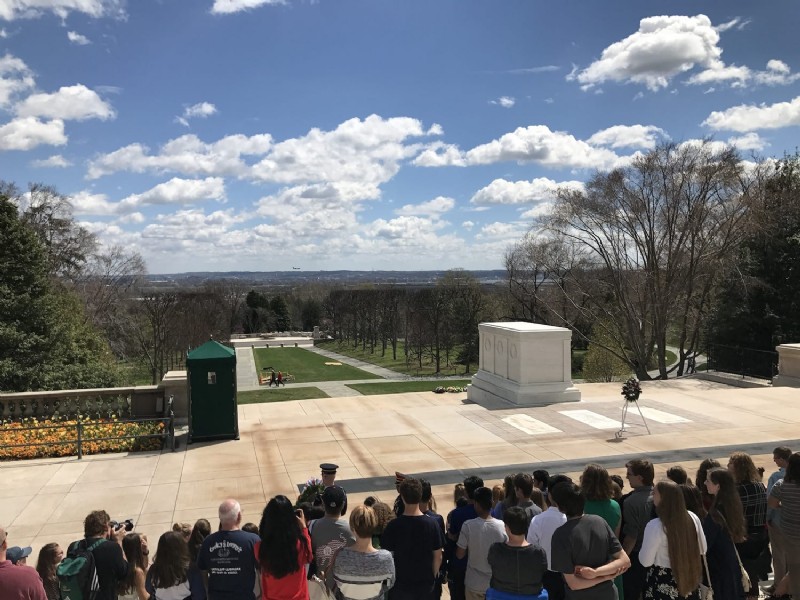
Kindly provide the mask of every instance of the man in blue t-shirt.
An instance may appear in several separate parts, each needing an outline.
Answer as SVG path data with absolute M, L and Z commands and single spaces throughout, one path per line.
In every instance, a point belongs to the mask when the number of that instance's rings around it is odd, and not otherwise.
M 198 554 L 197 563 L 198 569 L 202 571 L 208 594 L 209 600 L 255 600 L 254 591 L 256 579 L 257 561 L 254 550 L 255 545 L 260 539 L 257 535 L 239 530 L 242 519 L 240 504 L 235 499 L 227 499 L 219 507 L 220 530 L 206 537 Z
M 450 512 L 447 518 L 448 527 L 447 534 L 447 543 L 445 551 L 447 562 L 447 572 L 448 584 L 451 600 L 465 600 L 465 586 L 464 582 L 467 566 L 468 556 L 461 559 L 456 558 L 456 546 L 463 524 L 467 521 L 478 517 L 474 504 L 474 491 L 484 486 L 483 480 L 476 476 L 468 476 L 463 483 L 468 500 L 468 504 L 456 508 Z

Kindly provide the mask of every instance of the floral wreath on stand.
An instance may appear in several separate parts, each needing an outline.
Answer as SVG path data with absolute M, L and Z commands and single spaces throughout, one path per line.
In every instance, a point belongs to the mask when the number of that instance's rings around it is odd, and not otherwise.
M 306 485 L 298 497 L 295 506 L 296 507 L 305 502 L 313 503 L 316 498 L 324 491 L 325 487 L 321 479 L 317 478 L 310 478 L 306 483 Z
M 636 378 L 632 377 L 625 382 L 622 387 L 621 395 L 625 396 L 627 402 L 633 402 L 637 401 L 642 392 L 640 382 Z

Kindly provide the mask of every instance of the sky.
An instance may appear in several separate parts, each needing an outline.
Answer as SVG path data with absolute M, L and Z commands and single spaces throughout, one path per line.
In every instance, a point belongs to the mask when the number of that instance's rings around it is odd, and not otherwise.
M 797 42 L 800 2 L 724 1 L 349 0 L 0 0 L 0 178 L 24 188 L 31 182 L 49 184 L 71 198 L 76 219 L 106 245 L 122 245 L 143 255 L 151 274 L 202 271 L 502 269 L 504 253 L 549 209 L 556 186 L 579 188 L 593 173 L 625 165 L 660 142 L 688 143 L 705 138 L 737 146 L 744 158 L 777 157 L 796 151 L 800 118 L 800 47 Z

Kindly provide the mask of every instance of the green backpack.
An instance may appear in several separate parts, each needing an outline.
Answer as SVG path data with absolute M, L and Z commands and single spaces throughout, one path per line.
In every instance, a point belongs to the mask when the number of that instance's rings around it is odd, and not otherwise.
M 99 590 L 99 583 L 96 570 L 94 557 L 92 551 L 107 540 L 101 538 L 87 547 L 86 539 L 74 542 L 69 546 L 67 555 L 57 567 L 56 572 L 59 584 L 61 600 L 94 600 Z

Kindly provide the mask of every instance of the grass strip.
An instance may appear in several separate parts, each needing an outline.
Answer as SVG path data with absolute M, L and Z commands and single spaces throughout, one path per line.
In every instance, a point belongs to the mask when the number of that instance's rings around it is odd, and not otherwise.
M 410 392 L 421 392 L 428 391 L 432 392 L 437 387 L 464 387 L 470 383 L 469 379 L 457 380 L 437 380 L 415 381 L 387 382 L 378 383 L 350 384 L 346 384 L 346 386 L 359 392 L 364 395 L 373 395 L 392 394 Z
M 346 364 L 325 364 L 337 362 L 311 351 L 301 348 L 271 348 L 254 348 L 254 354 L 257 370 L 260 375 L 267 373 L 270 367 L 285 374 L 289 373 L 294 376 L 294 383 L 304 383 L 328 381 L 358 380 L 365 379 L 381 379 L 379 376 Z
M 326 398 L 330 396 L 317 387 L 293 387 L 291 388 L 271 388 L 248 391 L 242 391 L 237 393 L 237 400 L 238 404 L 249 404 L 271 402 L 280 402 L 292 400 L 300 400 L 322 398 Z

